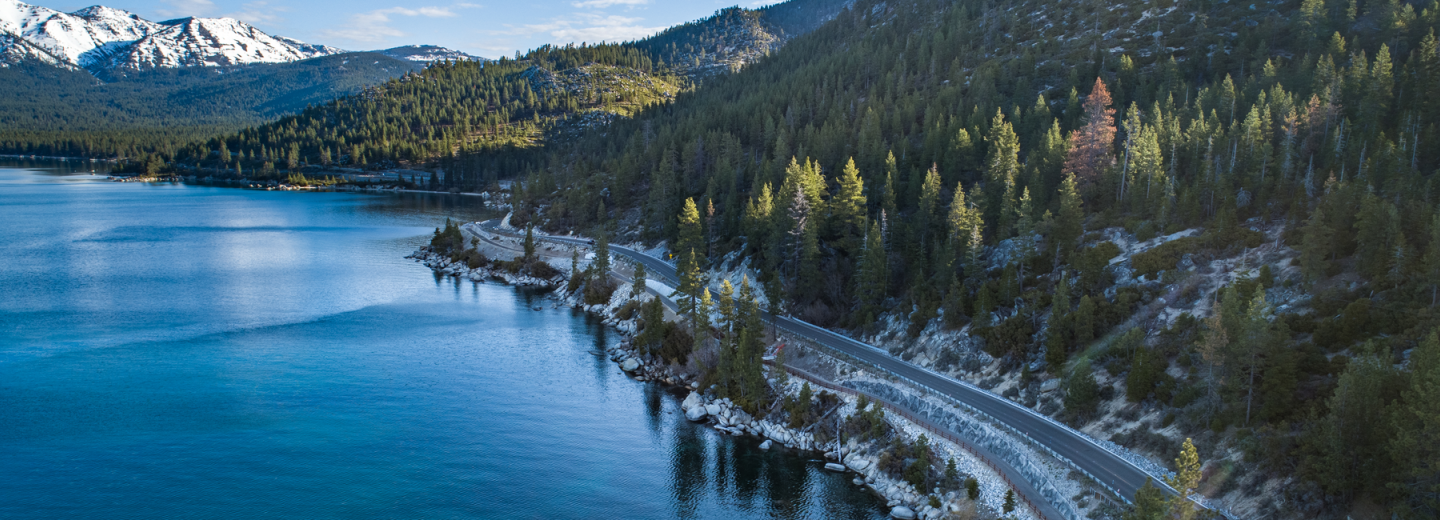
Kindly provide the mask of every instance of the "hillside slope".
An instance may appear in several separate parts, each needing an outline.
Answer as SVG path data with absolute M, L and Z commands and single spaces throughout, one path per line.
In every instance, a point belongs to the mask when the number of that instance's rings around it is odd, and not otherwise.
M 687 272 L 748 273 L 762 281 L 773 309 L 883 343 L 896 355 L 966 379 L 1170 464 L 1184 439 L 1193 438 L 1207 465 L 1193 488 L 1245 518 L 1433 517 L 1440 508 L 1434 500 L 1440 361 L 1435 294 L 1440 286 L 1440 201 L 1439 4 L 1296 1 L 1257 5 L 1225 3 L 955 2 L 859 1 L 827 24 L 731 75 L 714 77 L 661 110 L 649 111 L 555 151 L 520 186 L 511 223 L 666 243 Z M 703 283 L 681 288 L 698 301 Z
M 117 72 L 102 82 L 83 70 L 59 68 L 31 62 L 0 68 L 0 84 L 6 85 L 7 95 L 0 98 L 0 153 L 89 156 L 134 156 L 157 143 L 181 143 L 225 133 L 355 92 L 367 87 L 420 69 L 420 64 L 370 53 L 352 53 L 281 64 Z
M 169 157 L 183 164 L 234 164 L 260 175 L 273 175 L 308 164 L 439 169 L 448 173 L 442 177 L 446 189 L 477 190 L 489 185 L 488 181 L 533 167 L 551 145 L 569 142 L 587 133 L 604 133 L 611 123 L 669 104 L 680 92 L 692 88 L 698 80 L 743 67 L 788 41 L 783 26 L 801 30 L 833 15 L 845 2 L 834 0 L 794 0 L 778 22 L 766 18 L 777 6 L 759 10 L 725 9 L 706 19 L 677 27 L 638 42 L 575 47 L 544 46 L 519 58 L 480 62 L 465 61 L 432 66 L 416 76 L 397 80 L 348 99 L 342 99 L 224 139 L 224 148 L 240 155 L 224 158 L 215 153 L 222 147 L 219 139 L 177 151 Z

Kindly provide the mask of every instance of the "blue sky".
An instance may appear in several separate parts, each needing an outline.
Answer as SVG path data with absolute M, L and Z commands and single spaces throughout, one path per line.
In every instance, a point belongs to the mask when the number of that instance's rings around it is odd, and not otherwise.
M 271 34 L 353 50 L 372 50 L 412 44 L 434 44 L 493 59 L 546 44 L 631 40 L 649 35 L 667 27 L 708 16 L 718 9 L 735 5 L 755 7 L 776 2 L 773 0 L 467 0 L 458 2 L 385 0 L 308 1 L 294 0 L 105 0 L 80 3 L 33 0 L 26 2 L 68 12 L 98 3 L 110 7 L 127 10 L 154 21 L 187 16 L 239 18 Z

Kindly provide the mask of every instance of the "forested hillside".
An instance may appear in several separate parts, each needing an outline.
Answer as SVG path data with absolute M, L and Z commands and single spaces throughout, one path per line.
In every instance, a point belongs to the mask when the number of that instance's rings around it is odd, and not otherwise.
M 524 168 L 549 135 L 567 128 L 601 125 L 618 115 L 627 115 L 670 99 L 681 89 L 682 78 L 658 75 L 648 54 L 622 44 L 572 47 L 542 47 L 517 60 L 506 58 L 490 62 L 463 61 L 434 64 L 422 71 L 261 126 L 243 130 L 234 136 L 190 145 L 173 155 L 177 163 L 225 168 L 239 163 L 241 169 L 264 175 L 305 164 L 366 166 L 423 163 L 442 158 L 448 185 L 474 187 L 496 178 L 497 172 Z
M 149 151 L 174 152 L 187 143 L 227 133 L 342 96 L 419 69 L 422 65 L 373 53 L 349 53 L 291 63 L 214 68 L 117 71 L 103 82 L 86 72 L 30 62 L 0 68 L 0 85 L 5 85 L 6 95 L 0 97 L 0 153 L 36 154 L 57 156 L 135 156 Z
M 1199 491 L 1231 500 L 1256 517 L 1436 517 L 1440 487 L 1440 341 L 1435 338 L 1440 259 L 1437 169 L 1440 165 L 1440 63 L 1436 35 L 1440 4 L 1306 0 L 1253 5 L 1217 2 L 1095 4 L 1091 2 L 862 0 L 827 24 L 735 74 L 708 79 L 704 87 L 549 154 L 517 191 L 515 223 L 667 242 L 689 277 L 681 291 L 699 299 L 706 270 L 748 266 L 758 272 L 773 307 L 813 322 L 886 339 L 899 321 L 898 353 L 929 335 L 956 334 L 1029 382 L 1041 371 L 1065 380 L 1064 406 L 1045 410 L 1115 440 L 1173 458 L 1165 443 L 1192 435 L 1214 463 Z
M 553 144 L 564 144 L 588 132 L 603 134 L 614 120 L 631 118 L 646 109 L 669 104 L 676 96 L 705 78 L 732 72 L 780 47 L 788 38 L 786 31 L 806 32 L 840 11 L 843 0 L 798 0 L 756 11 L 729 7 L 703 20 L 678 26 L 646 39 L 620 44 L 545 46 L 515 57 L 486 62 L 437 63 L 416 75 L 398 79 L 365 92 L 310 108 L 299 114 L 164 155 L 175 163 L 245 170 L 265 177 L 309 165 L 341 165 L 371 168 L 402 165 L 448 172 L 440 178 L 447 189 L 479 190 L 501 176 L 511 177 L 535 167 Z

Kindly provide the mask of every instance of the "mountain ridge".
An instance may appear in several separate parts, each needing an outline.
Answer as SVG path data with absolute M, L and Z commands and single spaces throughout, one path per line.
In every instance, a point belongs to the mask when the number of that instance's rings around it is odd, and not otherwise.
M 97 5 L 67 13 L 14 0 L 0 0 L 0 66 L 10 66 L 26 60 L 64 68 L 83 69 L 101 78 L 118 70 L 137 71 L 160 68 L 199 67 L 221 67 L 268 63 L 285 63 L 355 51 L 323 45 L 306 43 L 292 38 L 269 34 L 245 22 L 231 18 L 185 17 L 153 22 L 128 11 Z M 425 63 L 446 60 L 484 60 L 462 52 L 433 45 L 406 45 L 372 52 L 412 62 Z

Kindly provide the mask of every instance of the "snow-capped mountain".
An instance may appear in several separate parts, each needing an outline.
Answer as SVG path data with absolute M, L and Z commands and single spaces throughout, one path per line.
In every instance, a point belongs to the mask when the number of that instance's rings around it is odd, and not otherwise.
M 410 45 L 397 47 L 374 52 L 398 59 L 426 63 L 441 61 L 459 61 L 463 60 L 484 61 L 484 59 L 458 51 L 433 45 Z
M 9 36 L 0 40 L 0 60 L 10 64 L 27 58 L 53 64 L 57 60 L 95 72 L 116 68 L 139 69 L 162 67 L 217 66 L 286 62 L 345 52 L 336 48 L 307 44 L 291 39 L 269 35 L 243 22 L 226 18 L 187 18 L 156 23 L 129 12 L 96 5 L 70 14 L 13 0 L 0 0 L 0 33 Z M 36 49 L 43 50 L 50 60 L 36 54 Z
M 79 67 L 72 64 L 63 57 L 58 57 L 50 52 L 8 32 L 0 32 L 0 68 L 6 68 L 15 63 L 26 62 L 37 62 L 72 70 L 79 70 Z
M 257 63 L 270 63 L 287 62 L 346 52 L 337 48 L 308 44 L 288 38 L 271 36 L 243 22 L 227 18 L 187 18 L 161 22 L 162 28 L 149 34 L 112 55 L 106 67 L 135 69 L 206 66 L 227 66 Z

